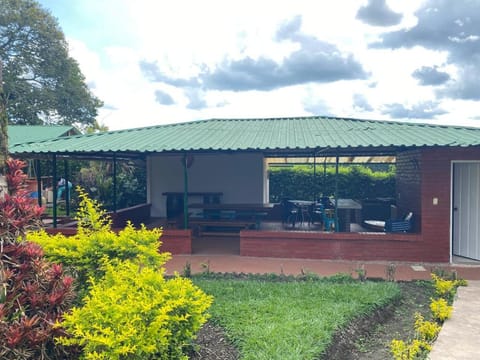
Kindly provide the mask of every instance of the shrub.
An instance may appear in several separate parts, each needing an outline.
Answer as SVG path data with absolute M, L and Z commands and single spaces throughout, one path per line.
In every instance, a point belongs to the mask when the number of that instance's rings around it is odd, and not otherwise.
M 58 341 L 60 345 L 80 347 L 84 359 L 183 359 L 185 351 L 201 326 L 207 319 L 206 311 L 213 300 L 192 284 L 189 280 L 178 277 L 165 281 L 163 265 L 171 256 L 167 253 L 160 254 L 158 250 L 161 229 L 147 230 L 143 225 L 138 231 L 130 224 L 117 234 L 111 230 L 111 222 L 97 202 L 91 199 L 79 188 L 81 202 L 77 215 L 78 229 L 76 236 L 68 237 L 61 235 L 52 236 L 42 231 L 27 235 L 30 239 L 42 245 L 49 257 L 68 265 L 83 283 L 81 289 L 84 294 L 80 305 L 64 316 L 64 321 L 60 324 L 66 328 L 68 336 L 59 336 Z
M 451 302 L 456 291 L 456 281 L 452 280 L 446 280 L 441 278 L 434 274 L 431 274 L 432 278 L 434 281 L 435 290 L 437 295 Z
M 38 206 L 35 199 L 31 198 L 25 186 L 25 181 L 27 176 L 23 173 L 22 169 L 26 166 L 25 162 L 15 159 L 8 159 L 7 164 L 7 172 L 6 179 L 8 187 L 8 194 L 2 194 L 0 201 L 0 238 L 2 243 L 14 243 L 19 237 L 24 238 L 27 231 L 34 229 L 39 229 L 41 225 L 40 217 L 44 209 Z
M 409 343 L 406 343 L 401 340 L 392 340 L 390 349 L 394 359 L 397 360 L 411 360 L 420 359 L 424 358 L 427 353 L 431 350 L 431 346 L 427 342 L 416 339 Z
M 146 202 L 146 175 L 144 167 L 136 165 L 133 161 L 127 161 L 117 160 L 116 187 L 117 197 L 116 208 L 123 208 Z M 112 193 L 114 184 L 113 179 L 113 169 L 111 161 L 91 161 L 89 162 L 84 162 L 83 166 L 76 175 L 77 182 L 89 192 L 89 196 L 101 202 L 106 209 L 113 209 Z
M 279 202 L 284 198 L 307 199 L 319 198 L 321 194 L 324 196 L 330 196 L 334 194 L 336 177 L 338 182 L 338 188 L 341 192 L 338 197 L 358 199 L 363 199 L 381 197 L 395 197 L 395 170 L 393 166 L 387 171 L 373 171 L 369 168 L 364 166 L 340 166 L 338 177 L 335 175 L 335 166 L 327 166 L 325 176 L 318 166 L 317 169 L 317 174 L 314 174 L 313 167 L 309 165 L 305 166 L 295 166 L 287 168 L 270 168 L 269 173 L 270 195 L 270 202 Z
M 161 244 L 159 240 L 162 233 L 160 229 L 147 230 L 143 224 L 138 230 L 130 223 L 121 231 L 117 233 L 111 230 L 111 221 L 96 201 L 89 199 L 82 189 L 76 188 L 81 199 L 77 216 L 78 223 L 77 234 L 73 236 L 66 236 L 59 234 L 52 236 L 43 231 L 33 232 L 27 235 L 27 240 L 40 244 L 44 249 L 46 256 L 52 261 L 61 263 L 70 268 L 76 275 L 82 287 L 87 287 L 89 277 L 100 279 L 103 275 L 103 265 L 106 260 L 125 260 L 129 259 L 145 266 L 151 266 L 159 269 L 171 256 L 167 253 L 159 253 L 158 249 Z
M 434 341 L 437 337 L 442 327 L 435 322 L 430 321 L 426 321 L 420 313 L 416 313 L 415 316 L 415 325 L 414 325 L 418 338 L 422 340 L 430 343 Z
M 459 286 L 467 286 L 467 281 L 463 279 L 446 279 L 433 273 L 431 276 L 434 281 L 435 290 L 437 295 L 451 303 L 453 302 L 456 291 Z
M 105 265 L 105 277 L 99 281 L 92 279 L 90 294 L 84 298 L 84 307 L 74 308 L 70 314 L 65 315 L 63 324 L 73 338 L 60 337 L 59 342 L 65 345 L 79 345 L 83 347 L 85 359 L 187 359 L 184 353 L 202 324 L 207 320 L 206 311 L 212 302 L 212 298 L 193 285 L 190 280 L 178 277 L 166 281 L 161 273 L 149 267 L 143 267 L 130 261 L 110 262 Z
M 65 358 L 63 347 L 54 345 L 54 337 L 64 334 L 62 327 L 54 327 L 55 323 L 61 320 L 63 313 L 71 307 L 74 297 L 72 288 L 73 278 L 65 276 L 61 265 L 50 264 L 43 260 L 43 252 L 39 246 L 33 243 L 21 242 L 23 243 L 5 245 L 1 251 L 0 282 L 3 286 L 0 296 L 0 359 L 60 359 Z
M 433 317 L 438 321 L 443 323 L 446 319 L 450 318 L 453 308 L 452 306 L 448 304 L 447 300 L 440 298 L 441 299 L 433 300 L 431 302 L 430 307 L 432 314 Z
M 54 323 L 59 321 L 66 310 L 70 308 L 74 297 L 72 288 L 73 278 L 65 276 L 61 265 L 50 264 L 44 260 L 42 249 L 36 244 L 22 241 L 28 230 L 39 226 L 42 209 L 35 204 L 24 187 L 25 175 L 21 169 L 26 165 L 22 161 L 9 159 L 7 163 L 8 170 L 7 179 L 9 192 L 0 201 L 0 227 L 1 231 L 0 242 L 0 359 L 66 359 L 63 347 L 54 345 L 54 337 L 64 333 L 61 327 L 54 327 Z M 67 358 L 74 359 L 73 350 Z
M 448 280 L 444 278 L 445 274 L 441 273 L 437 272 L 432 272 L 431 276 L 434 281 L 434 285 L 436 293 L 441 298 L 435 299 L 431 299 L 430 308 L 433 317 L 435 321 L 426 321 L 422 315 L 418 313 L 415 316 L 415 327 L 416 338 L 407 343 L 403 341 L 394 339 L 390 345 L 390 350 L 395 360 L 421 359 L 425 358 L 426 354 L 432 349 L 430 345 L 436 339 L 441 329 L 441 325 L 446 319 L 450 318 L 453 308 L 448 301 L 452 302 L 458 286 L 467 286 L 467 281 L 456 279 L 456 275 L 451 277 L 449 276 L 453 280 Z

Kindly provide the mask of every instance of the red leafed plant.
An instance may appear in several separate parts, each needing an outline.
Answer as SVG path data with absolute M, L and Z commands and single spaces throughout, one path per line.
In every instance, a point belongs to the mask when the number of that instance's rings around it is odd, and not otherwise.
M 44 209 L 37 205 L 36 200 L 30 197 L 25 185 L 26 176 L 22 170 L 27 164 L 23 161 L 10 158 L 7 162 L 7 173 L 6 178 L 8 189 L 8 193 L 0 194 L 0 230 L 0 241 L 4 243 L 14 243 L 18 237 L 24 238 L 26 232 L 30 230 L 38 229 L 41 225 L 40 217 Z
M 21 169 L 26 165 L 22 161 L 10 159 L 7 164 L 8 170 L 7 181 L 9 192 L 0 201 L 0 359 L 72 359 L 76 357 L 70 348 L 68 355 L 62 347 L 54 343 L 54 336 L 65 335 L 59 324 L 64 312 L 70 309 L 75 298 L 73 290 L 73 278 L 65 275 L 62 266 L 48 263 L 43 257 L 43 251 L 40 246 L 23 240 L 26 231 L 39 227 L 42 209 L 36 205 L 34 199 L 30 199 L 24 185 L 25 176 Z

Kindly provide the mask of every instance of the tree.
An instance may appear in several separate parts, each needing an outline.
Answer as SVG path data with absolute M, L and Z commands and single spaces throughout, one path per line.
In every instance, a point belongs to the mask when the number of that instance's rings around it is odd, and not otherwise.
M 3 104 L 10 123 L 21 124 L 93 124 L 99 108 L 103 103 L 91 93 L 86 84 L 77 62 L 68 55 L 68 45 L 56 19 L 46 10 L 41 7 L 35 0 L 0 0 L 0 62 L 3 62 Z M 0 105 L 0 117 L 2 114 L 2 105 Z
M 6 184 L 3 184 L 6 166 L 6 162 L 8 158 L 8 138 L 7 134 L 8 120 L 4 90 L 3 89 L 3 69 L 2 62 L 0 56 L 0 178 L 1 182 L 0 187 L 0 196 L 3 196 L 3 186 Z

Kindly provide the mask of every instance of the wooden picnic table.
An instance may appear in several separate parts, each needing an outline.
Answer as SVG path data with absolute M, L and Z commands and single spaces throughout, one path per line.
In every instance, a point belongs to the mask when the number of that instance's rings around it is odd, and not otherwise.
M 273 204 L 267 203 L 268 204 L 262 203 L 210 203 L 206 204 L 200 203 L 196 203 L 188 205 L 189 208 L 194 209 L 217 210 L 231 210 L 240 212 L 245 211 L 257 212 L 268 211 L 273 208 Z
M 243 229 L 258 228 L 261 220 L 273 208 L 273 204 L 222 203 L 214 204 L 205 204 L 190 204 L 188 208 L 194 210 L 196 209 L 203 210 L 199 213 L 192 212 L 189 218 L 190 225 L 197 231 L 199 235 L 205 234 L 214 235 L 224 235 L 227 231 L 221 230 L 227 230 L 231 233 Z

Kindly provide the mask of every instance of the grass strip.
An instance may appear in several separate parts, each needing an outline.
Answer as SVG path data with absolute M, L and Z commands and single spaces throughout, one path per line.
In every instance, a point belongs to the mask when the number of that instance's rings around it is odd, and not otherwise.
M 299 359 L 304 360 L 317 358 L 325 351 L 332 339 L 334 332 L 354 319 L 388 303 L 400 295 L 400 289 L 395 283 L 385 282 L 360 282 L 336 283 L 321 281 L 272 282 L 263 280 L 201 279 L 194 279 L 195 283 L 215 298 L 211 311 L 213 321 L 224 327 L 229 337 L 238 347 L 243 359 L 250 360 Z

